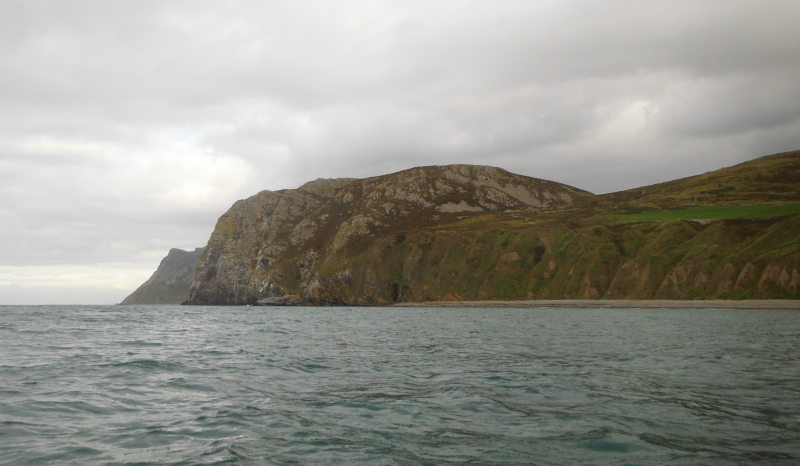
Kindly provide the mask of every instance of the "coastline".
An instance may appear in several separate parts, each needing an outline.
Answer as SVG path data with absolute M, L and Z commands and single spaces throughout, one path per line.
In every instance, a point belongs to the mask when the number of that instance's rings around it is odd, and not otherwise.
M 482 307 L 505 308 L 630 308 L 663 309 L 720 309 L 769 310 L 800 310 L 800 300 L 779 300 L 774 300 L 532 300 L 510 301 L 441 301 L 396 303 L 391 306 L 398 307 Z

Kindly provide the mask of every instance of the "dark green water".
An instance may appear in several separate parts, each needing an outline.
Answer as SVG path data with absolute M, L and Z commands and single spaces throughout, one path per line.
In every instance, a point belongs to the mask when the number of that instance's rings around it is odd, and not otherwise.
M 280 308 L 141 306 L 0 306 L 0 464 L 543 464 L 800 464 L 800 313 L 790 311 L 351 308 Z

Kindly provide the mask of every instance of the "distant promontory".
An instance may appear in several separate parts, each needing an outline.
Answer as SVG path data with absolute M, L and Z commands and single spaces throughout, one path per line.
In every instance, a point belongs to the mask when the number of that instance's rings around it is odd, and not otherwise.
M 130 295 L 119 304 L 179 304 L 189 299 L 189 291 L 197 263 L 205 248 L 197 248 L 193 251 L 189 251 L 173 248 L 161 262 L 158 268 L 151 277 Z

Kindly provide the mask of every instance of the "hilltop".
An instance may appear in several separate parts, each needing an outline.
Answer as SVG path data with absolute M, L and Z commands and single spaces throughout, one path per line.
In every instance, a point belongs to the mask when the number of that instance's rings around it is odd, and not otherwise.
M 744 163 L 699 175 L 644 187 L 604 195 L 603 199 L 606 205 L 616 204 L 620 208 L 632 208 L 645 206 L 658 207 L 674 207 L 692 205 L 745 205 L 775 203 L 796 203 L 800 201 L 800 150 L 763 157 Z
M 318 304 L 373 304 L 395 302 L 406 293 L 408 282 L 397 276 L 398 261 L 404 253 L 415 254 L 413 235 L 463 220 L 494 214 L 512 217 L 521 212 L 561 210 L 587 204 L 596 198 L 593 194 L 558 183 L 514 174 L 495 167 L 452 165 L 415 168 L 388 175 L 358 180 L 316 180 L 295 190 L 265 191 L 236 204 L 220 218 L 208 244 L 208 249 L 198 264 L 189 303 L 216 304 L 252 303 L 267 297 L 291 296 L 299 302 Z
M 697 176 L 599 196 L 571 186 L 515 174 L 493 167 L 462 165 L 421 167 L 367 179 L 319 179 L 292 190 L 264 191 L 234 204 L 219 220 L 197 265 L 187 304 L 253 304 L 263 299 L 273 303 L 372 305 L 426 301 L 576 299 L 800 299 L 800 151 L 769 156 Z

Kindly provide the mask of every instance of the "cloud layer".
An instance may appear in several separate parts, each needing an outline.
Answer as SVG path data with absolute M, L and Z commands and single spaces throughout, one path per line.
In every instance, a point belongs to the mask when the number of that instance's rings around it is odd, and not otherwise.
M 800 148 L 800 54 L 796 32 L 800 10 L 786 1 L 555 2 L 389 1 L 363 2 L 205 2 L 7 1 L 0 22 L 0 263 L 0 302 L 38 302 L 35 296 L 57 296 L 58 286 L 78 290 L 70 302 L 101 302 L 128 294 L 125 285 L 145 280 L 170 247 L 191 248 L 205 244 L 216 219 L 235 201 L 263 189 L 291 188 L 318 177 L 370 176 L 428 164 L 467 163 L 496 165 L 521 174 L 560 181 L 601 194 L 712 170 L 771 153 Z M 99 278 L 111 274 L 130 277 L 113 283 Z

